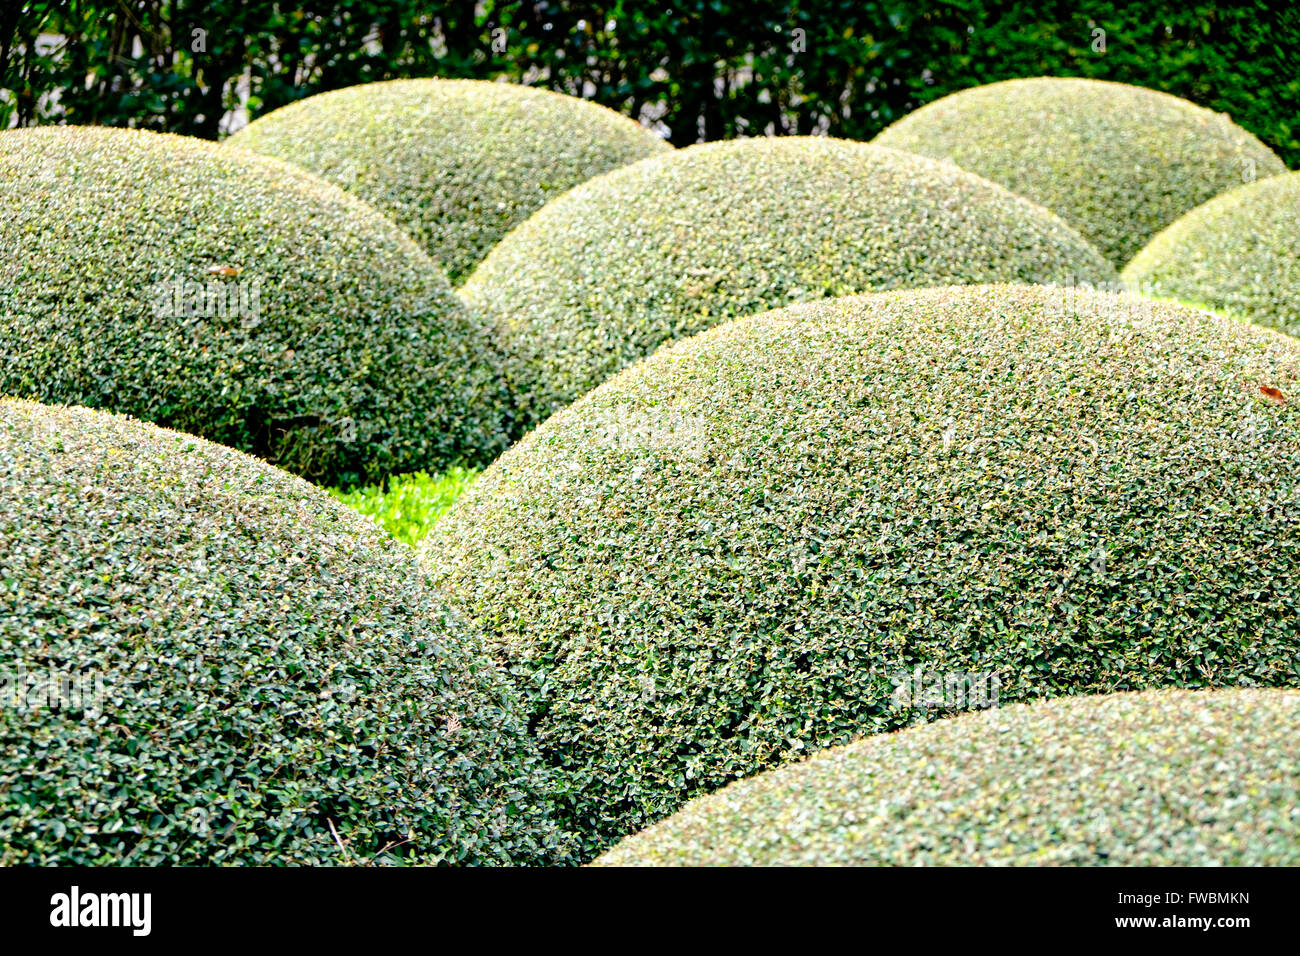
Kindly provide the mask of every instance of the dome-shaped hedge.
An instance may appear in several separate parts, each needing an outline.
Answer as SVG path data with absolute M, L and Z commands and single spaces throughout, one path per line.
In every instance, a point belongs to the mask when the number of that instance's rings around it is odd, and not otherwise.
M 1235 189 L 1188 213 L 1154 238 L 1123 271 L 1125 283 L 1149 295 L 1195 301 L 1294 334 L 1300 334 L 1300 210 L 1300 173 L 1289 173 Z
M 948 95 L 907 115 L 877 136 L 873 143 L 951 161 L 1044 205 L 1075 227 L 1119 267 L 1128 261 L 1155 233 L 1186 212 L 1233 186 L 1286 171 L 1282 161 L 1255 137 L 1226 117 L 1169 94 L 1125 84 L 1085 79 L 1045 77 L 998 82 Z
M 0 133 L 0 178 L 7 186 L 0 217 L 0 392 L 42 401 L 91 406 L 127 413 L 249 451 L 297 473 L 332 483 L 375 480 L 388 473 L 491 459 L 505 444 L 502 414 L 507 403 L 494 338 L 464 307 L 437 266 L 389 221 L 353 197 L 285 163 L 190 138 L 119 129 L 54 127 Z
M 299 164 L 384 210 L 459 282 L 504 234 L 552 197 L 596 175 L 671 148 L 651 131 L 607 108 L 571 96 L 510 84 L 470 80 L 410 79 L 367 84 L 321 94 L 283 107 L 254 121 L 226 142 Z
M 694 801 L 670 819 L 626 840 L 597 861 L 601 865 L 1018 865 L 1221 866 L 1300 864 L 1300 814 L 1295 805 L 1300 782 L 1300 692 L 1276 690 L 1168 691 L 1064 699 L 1009 707 L 865 739 L 756 776 Z
M 417 569 L 413 552 L 307 483 L 231 449 L 108 413 L 0 400 L 0 829 L 0 863 L 106 865 L 416 862 L 499 863 L 551 860 L 558 842 L 546 808 L 550 776 L 541 766 L 514 697 L 472 632 Z M 68 680 L 55 709 L 44 695 L 63 681 Z
M 733 322 L 657 352 L 548 420 L 483 473 L 422 544 L 422 559 L 516 674 L 545 755 L 575 782 L 575 819 L 593 838 L 621 836 L 670 812 L 688 798 L 812 748 L 906 724 L 912 715 L 892 698 L 899 675 L 992 674 L 1004 700 L 1154 686 L 1296 683 L 1300 632 L 1300 344 L 1277 333 L 1202 311 L 1126 295 L 1000 284 L 894 292 L 804 305 Z
M 1056 217 L 994 185 L 946 164 L 862 144 L 815 136 L 723 142 L 687 148 L 602 176 L 554 201 L 504 239 L 461 290 L 465 300 L 512 332 L 538 420 L 666 341 L 684 337 L 731 318 L 810 299 L 901 287 L 995 281 L 1117 282 L 1118 276 L 1097 252 Z

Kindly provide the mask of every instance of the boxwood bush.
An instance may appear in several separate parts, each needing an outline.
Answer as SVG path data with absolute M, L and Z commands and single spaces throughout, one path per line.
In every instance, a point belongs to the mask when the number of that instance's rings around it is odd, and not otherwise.
M 0 209 L 0 394 L 111 409 L 203 436 L 267 458 L 295 472 L 330 484 L 377 480 L 387 474 L 490 460 L 506 443 L 502 418 L 509 403 L 494 336 L 461 304 L 439 268 L 385 218 L 346 193 L 283 162 L 188 138 L 128 130 L 66 127 L 11 131 L 0 135 L 0 177 L 8 186 Z
M 829 749 L 803 762 L 767 772 L 691 802 L 673 817 L 622 842 L 596 862 L 605 865 L 999 865 L 1231 866 L 1300 864 L 1300 816 L 1295 807 L 1300 765 L 1294 742 L 1300 734 L 1300 693 L 1282 690 L 1228 690 L 1220 691 L 1166 691 L 1054 700 L 958 717 Z
M 317 95 L 271 112 L 232 136 L 227 142 L 297 163 L 363 198 L 391 216 L 459 282 L 506 232 L 554 196 L 596 175 L 668 149 L 667 143 L 635 122 L 604 107 L 574 97 L 517 85 L 471 80 L 413 79 L 366 84 Z
M 957 92 L 918 109 L 879 134 L 872 142 L 951 161 L 1042 204 L 1076 227 L 1120 268 L 1156 233 L 1185 212 L 1234 186 L 1285 171 L 1282 161 L 1253 135 L 1233 123 L 1231 119 L 1169 94 L 1126 84 L 1078 78 L 1041 77 L 998 82 Z
M 71 865 L 422 863 L 490 864 L 550 861 L 563 853 L 563 839 L 548 818 L 549 775 L 539 762 L 516 697 L 484 652 L 482 642 L 419 572 L 413 552 L 310 484 L 236 451 L 110 413 L 0 400 L 0 852 L 2 864 Z
M 1191 211 L 1156 236 L 1123 271 L 1124 282 L 1146 294 L 1195 301 L 1295 335 L 1300 331 L 1300 174 L 1291 172 L 1232 190 Z
M 545 416 L 661 344 L 732 318 L 809 299 L 890 288 L 988 281 L 1118 281 L 1100 254 L 1056 217 L 984 180 L 926 158 L 824 137 L 789 137 L 708 144 L 668 153 L 595 179 L 549 204 L 499 243 L 462 289 L 464 298 L 509 331 L 516 347 L 526 423 Z
M 996 285 L 902 291 L 807 304 L 733 322 L 660 350 L 548 420 L 489 467 L 434 528 L 419 552 L 437 580 L 480 626 L 524 694 L 545 757 L 570 776 L 574 792 L 566 810 L 593 846 L 642 828 L 698 794 L 821 746 L 904 725 L 917 715 L 895 699 L 896 682 L 920 668 L 923 683 L 976 672 L 997 676 L 1004 701 L 1155 686 L 1300 683 L 1300 410 L 1300 344 L 1276 332 L 1192 308 L 1111 293 L 1034 286 Z

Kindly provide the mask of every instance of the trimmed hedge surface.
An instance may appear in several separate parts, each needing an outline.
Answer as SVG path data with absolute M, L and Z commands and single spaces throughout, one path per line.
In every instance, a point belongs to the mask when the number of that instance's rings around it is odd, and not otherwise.
M 0 863 L 45 865 L 296 864 L 387 862 L 498 863 L 553 861 L 562 843 L 545 810 L 552 781 L 540 764 L 514 696 L 471 629 L 450 610 L 417 567 L 412 551 L 306 482 L 228 448 L 107 413 L 2 400 L 0 409 L 0 692 Z M 52 709 L 43 694 L 51 673 L 101 679 L 103 706 L 84 696 Z
M 280 161 L 181 137 L 128 130 L 66 127 L 0 132 L 0 176 L 8 190 L 0 215 L 0 394 L 120 411 L 240 448 L 325 484 L 375 481 L 390 473 L 487 462 L 506 445 L 503 416 L 509 403 L 494 335 L 465 309 L 436 265 L 384 217 L 335 187 Z
M 1225 193 L 1185 215 L 1155 237 L 1122 272 L 1125 283 L 1150 295 L 1192 300 L 1295 335 L 1300 333 L 1300 210 L 1300 172 L 1272 177 Z
M 613 111 L 575 97 L 517 85 L 471 80 L 415 79 L 365 84 L 314 96 L 262 116 L 230 138 L 229 143 L 294 162 L 349 190 L 387 213 L 447 269 L 454 282 L 463 279 L 503 235 L 554 196 L 601 173 L 672 148 L 657 135 Z
M 1181 215 L 1233 186 L 1286 171 L 1283 162 L 1253 135 L 1234 124 L 1230 118 L 1165 93 L 1126 84 L 1078 78 L 1042 77 L 994 83 L 960 91 L 915 110 L 878 135 L 873 143 L 951 161 L 1044 205 L 1075 227 L 1119 268 L 1132 258 L 1153 235 Z
M 1017 865 L 1244 866 L 1300 864 L 1300 816 L 1294 800 L 1300 785 L 1300 693 L 1276 690 L 1167 691 L 1055 700 L 968 715 L 831 749 L 796 765 L 776 769 L 692 802 L 672 818 L 626 840 L 598 860 L 599 865 Z
M 902 287 L 995 281 L 1116 283 L 1118 276 L 1100 254 L 1057 217 L 991 183 L 946 164 L 868 145 L 819 137 L 785 137 L 708 144 L 675 151 L 599 177 L 552 202 L 500 242 L 460 291 L 467 302 L 510 331 L 523 368 L 516 371 L 526 415 L 534 423 L 662 344 L 737 317 L 810 299 Z
M 546 759 L 567 773 L 575 791 L 567 811 L 594 849 L 671 813 L 689 798 L 816 748 L 904 725 L 915 715 L 892 697 L 901 674 L 996 673 L 1004 701 L 1135 688 L 1300 682 L 1300 502 L 1300 344 L 1280 334 L 1198 310 L 1126 295 L 998 284 L 895 292 L 803 305 L 734 322 L 661 350 L 551 418 L 489 467 L 434 528 L 419 552 L 437 581 L 478 625 L 518 682 Z

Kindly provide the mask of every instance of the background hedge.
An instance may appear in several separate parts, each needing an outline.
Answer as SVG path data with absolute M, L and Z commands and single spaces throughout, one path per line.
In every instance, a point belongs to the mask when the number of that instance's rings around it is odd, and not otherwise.
M 1150 295 L 1194 301 L 1296 335 L 1300 329 L 1300 172 L 1281 175 L 1233 190 L 1189 212 L 1155 237 L 1123 271 L 1125 283 Z
M 1148 687 L 1300 684 L 1300 411 L 1300 343 L 1277 333 L 1194 309 L 1106 293 L 999 285 L 913 290 L 814 303 L 736 321 L 661 350 L 558 413 L 496 461 L 437 524 L 419 552 L 437 580 L 480 626 L 526 698 L 543 753 L 574 784 L 568 812 L 592 850 L 675 811 L 686 799 L 819 747 L 908 724 L 915 714 L 892 699 L 898 674 L 996 673 L 1003 701 Z
M 287 106 L 254 122 L 227 142 L 292 162 L 348 190 L 388 214 L 459 282 L 504 234 L 551 198 L 596 175 L 669 148 L 659 137 L 616 113 L 579 99 L 510 84 L 462 80 L 405 80 L 351 87 Z
M 484 0 L 476 4 L 431 6 L 414 0 L 332 0 L 287 6 L 270 0 L 139 0 L 128 11 L 112 0 L 8 5 L 0 14 L 0 124 L 60 121 L 144 126 L 211 138 L 294 99 L 363 82 L 414 76 L 507 78 L 585 97 L 660 126 L 676 146 L 749 134 L 826 132 L 843 138 L 869 139 L 902 115 L 954 91 L 1009 78 L 1054 75 L 1106 79 L 1159 89 L 1231 116 L 1300 169 L 1300 7 L 1271 0 L 1189 4 L 1180 0 L 1097 0 L 1084 6 L 1068 0 L 888 0 L 866 4 L 850 0 L 688 0 L 667 5 L 649 0 L 621 0 L 612 4 L 561 0 Z M 23 41 L 43 32 L 68 38 L 51 49 Z M 193 50 L 195 29 L 207 30 L 203 51 Z
M 228 448 L 107 413 L 0 401 L 0 648 L 5 706 L 0 707 L 0 864 L 137 865 L 552 862 L 564 846 L 546 811 L 555 783 L 540 764 L 515 699 L 470 628 L 451 611 L 417 568 L 411 551 L 309 484 Z M 51 708 L 32 695 L 15 705 L 13 694 L 31 694 L 49 672 L 101 677 L 105 704 Z
M 1097 250 L 1057 217 L 985 180 L 925 157 L 824 137 L 791 137 L 730 141 L 671 152 L 598 177 L 553 201 L 502 240 L 461 288 L 462 299 L 505 333 L 521 367 L 514 372 L 525 426 L 534 423 L 663 343 L 737 317 L 805 300 L 885 289 L 972 282 L 1118 282 L 1118 275 Z
M 389 473 L 490 460 L 507 443 L 502 421 L 509 403 L 494 337 L 462 304 L 437 266 L 386 218 L 340 190 L 286 163 L 190 138 L 119 129 L 57 128 L 0 133 L 0 177 L 8 186 L 0 220 L 0 393 L 124 412 L 248 451 L 316 481 L 343 484 L 376 480 Z
M 860 741 L 766 773 L 694 801 L 670 819 L 622 842 L 597 862 L 602 865 L 786 866 L 791 865 L 914 866 L 918 865 L 1251 866 L 1300 864 L 1300 816 L 1295 807 L 1300 765 L 1293 743 L 1300 733 L 1300 693 L 1276 690 L 1168 691 L 1068 699 L 1007 707 Z

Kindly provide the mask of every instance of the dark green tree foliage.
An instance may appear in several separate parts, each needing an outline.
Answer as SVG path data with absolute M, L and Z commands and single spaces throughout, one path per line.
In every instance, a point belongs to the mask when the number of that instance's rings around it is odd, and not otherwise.
M 480 41 L 486 27 L 474 19 L 474 3 L 446 4 L 436 10 L 416 2 L 273 2 L 266 0 L 110 0 L 11 4 L 0 16 L 0 126 L 58 122 L 133 126 L 215 139 L 223 131 L 222 118 L 242 101 L 241 85 L 247 87 L 249 112 L 258 115 L 316 92 L 384 79 L 426 75 L 486 76 L 505 68 L 487 61 L 488 43 Z
M 141 126 L 215 138 L 246 86 L 252 116 L 317 92 L 375 80 L 411 76 L 506 77 L 580 95 L 663 126 L 677 146 L 743 134 L 823 132 L 866 140 L 906 113 L 956 90 L 1004 79 L 1044 75 L 1079 76 L 1131 83 L 1169 92 L 1230 115 L 1296 167 L 1300 156 L 1300 9 L 1272 0 L 1220 4 L 1099 0 L 1084 7 L 1061 0 L 1042 2 L 898 0 L 862 3 L 855 0 L 683 0 L 669 5 L 636 0 L 597 4 L 565 0 L 426 4 L 411 1 L 275 3 L 266 0 L 146 0 L 129 5 L 101 2 L 12 4 L 0 17 L 0 124 L 57 121 Z M 64 36 L 62 43 L 40 45 L 30 42 L 39 33 Z M 207 29 L 204 51 L 193 51 L 195 29 Z

